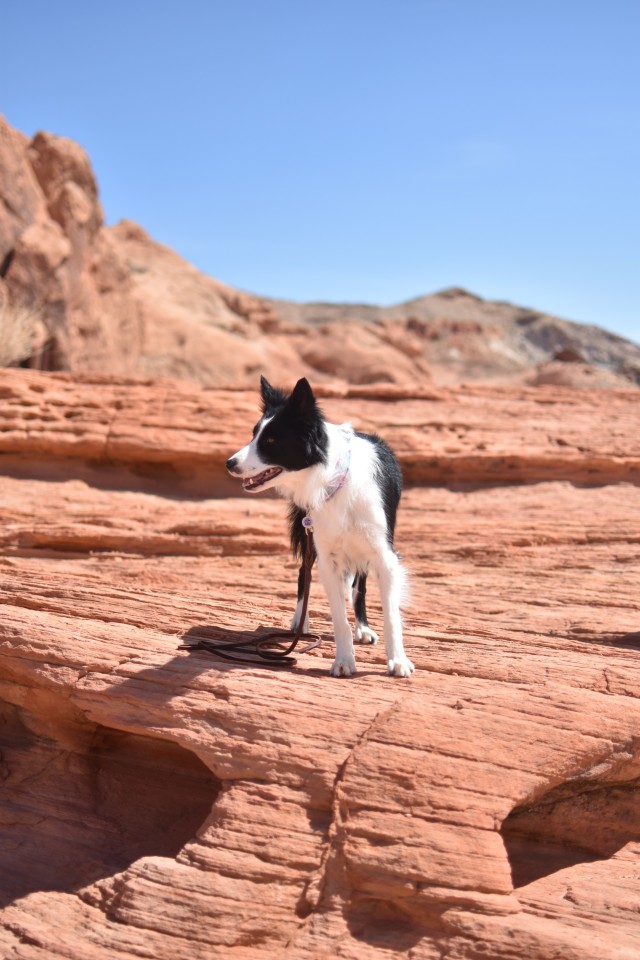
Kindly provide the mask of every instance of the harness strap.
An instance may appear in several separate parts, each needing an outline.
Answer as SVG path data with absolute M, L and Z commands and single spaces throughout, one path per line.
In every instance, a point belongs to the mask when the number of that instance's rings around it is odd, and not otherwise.
M 324 491 L 324 503 L 328 502 L 339 492 L 346 482 L 349 474 L 351 455 L 351 435 L 350 428 L 343 427 L 342 430 L 346 441 L 336 465 L 334 473 Z M 313 533 L 314 528 L 313 519 L 308 511 L 302 521 L 305 531 L 309 534 Z

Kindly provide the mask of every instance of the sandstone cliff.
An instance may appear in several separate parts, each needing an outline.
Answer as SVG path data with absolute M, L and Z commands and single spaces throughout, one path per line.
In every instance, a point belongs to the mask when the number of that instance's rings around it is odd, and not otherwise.
M 418 671 L 409 681 L 387 678 L 381 648 L 361 648 L 358 675 L 346 681 L 327 676 L 332 651 L 327 604 L 317 586 L 312 591 L 311 619 L 325 641 L 288 673 L 225 664 L 179 646 L 194 629 L 227 638 L 289 622 L 297 574 L 288 554 L 282 502 L 242 494 L 223 473 L 222 462 L 245 438 L 256 409 L 256 393 L 12 370 L 0 372 L 1 622 L 0 954 L 17 960 L 134 958 L 367 958 L 549 960 L 635 960 L 640 954 L 637 896 L 640 852 L 639 628 L 640 460 L 636 391 L 575 391 L 556 388 L 332 388 L 321 399 L 330 418 L 380 430 L 397 449 L 409 482 L 399 519 L 398 544 L 413 577 L 413 604 L 407 612 L 407 645 Z
M 466 380 L 620 388 L 640 382 L 640 347 L 606 332 L 507 304 L 487 302 L 462 290 L 450 290 L 391 307 L 294 303 L 270 300 L 236 290 L 199 272 L 172 251 L 150 239 L 141 227 L 129 221 L 106 227 L 89 159 L 78 144 L 50 133 L 39 133 L 30 141 L 0 119 L 0 303 L 5 303 L 5 321 L 0 314 L 0 362 L 12 310 L 30 311 L 32 320 L 26 347 L 14 347 L 14 358 L 40 369 L 182 379 L 204 385 L 251 385 L 260 371 L 275 380 L 288 379 L 292 368 L 317 382 L 423 384 L 433 381 L 442 384 Z

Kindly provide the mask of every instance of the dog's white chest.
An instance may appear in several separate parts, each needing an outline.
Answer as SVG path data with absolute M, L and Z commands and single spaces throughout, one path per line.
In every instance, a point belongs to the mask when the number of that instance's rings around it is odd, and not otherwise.
M 375 541 L 378 537 L 368 517 L 346 513 L 346 511 L 326 509 L 314 521 L 314 533 L 316 550 L 320 561 L 328 562 L 340 573 L 368 572 L 373 558 L 378 552 Z

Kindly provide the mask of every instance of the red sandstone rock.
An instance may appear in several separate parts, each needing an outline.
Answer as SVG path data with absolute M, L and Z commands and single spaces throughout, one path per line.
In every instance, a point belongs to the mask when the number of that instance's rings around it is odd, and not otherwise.
M 392 436 L 408 483 L 468 487 L 558 480 L 587 485 L 638 481 L 640 474 L 640 445 L 637 428 L 637 394 L 633 390 L 602 393 L 555 388 L 535 389 L 492 387 L 408 390 L 388 386 L 317 390 L 329 419 L 343 421 L 346 401 L 358 428 Z M 227 457 L 247 436 L 259 409 L 257 385 L 250 391 L 197 391 L 185 384 L 126 382 L 97 377 L 73 378 L 68 375 L 6 370 L 0 372 L 0 454 L 4 454 L 5 467 L 26 463 L 37 475 L 55 476 L 70 457 L 79 462 L 77 467 L 99 482 L 100 471 L 109 483 L 136 485 L 132 470 L 162 493 L 192 493 L 206 496 L 228 495 L 238 490 L 223 466 Z
M 0 376 L 0 505 L 0 662 L 1 666 L 0 945 L 4 956 L 30 960 L 59 955 L 75 960 L 236 957 L 457 958 L 499 957 L 508 960 L 634 960 L 640 954 L 637 895 L 640 850 L 638 566 L 640 535 L 636 393 L 486 388 L 406 392 L 394 387 L 327 391 L 323 403 L 331 417 L 367 429 L 374 424 L 399 451 L 410 481 L 399 516 L 398 544 L 412 576 L 412 604 L 407 613 L 407 644 L 418 670 L 409 681 L 386 678 L 381 648 L 361 648 L 357 676 L 341 681 L 327 676 L 332 654 L 326 600 L 314 584 L 310 619 L 326 640 L 288 673 L 231 665 L 180 648 L 181 638 L 195 627 L 230 637 L 290 621 L 297 571 L 287 552 L 283 502 L 243 495 L 225 480 L 220 463 L 245 437 L 257 405 L 254 393 L 7 371 Z M 374 627 L 381 615 L 374 594 L 370 610 Z M 207 500 L 184 497 L 208 486 Z
M 533 386 L 550 385 L 577 388 L 606 388 L 623 389 L 628 386 L 628 378 L 622 374 L 605 368 L 599 368 L 583 362 L 565 362 L 550 360 L 539 365 L 532 371 L 528 372 L 523 379 L 526 384 Z
M 27 154 L 28 142 L 26 137 L 9 126 L 0 115 L 0 195 L 4 201 L 0 218 L 0 263 L 6 267 L 6 258 L 10 253 L 16 240 L 28 225 L 46 217 L 45 202 Z

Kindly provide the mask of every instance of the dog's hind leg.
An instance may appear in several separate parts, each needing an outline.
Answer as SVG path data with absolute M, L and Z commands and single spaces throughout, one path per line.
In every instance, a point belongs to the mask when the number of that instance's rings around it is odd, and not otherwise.
M 304 569 L 304 564 L 301 564 L 298 576 L 298 587 L 297 596 L 298 600 L 295 612 L 292 620 L 291 627 L 293 631 L 297 630 L 299 626 L 303 603 L 304 585 L 305 576 Z M 302 630 L 303 633 L 309 633 L 309 615 L 307 610 Z
M 355 640 L 362 643 L 375 644 L 378 640 L 378 636 L 370 627 L 368 623 L 366 611 L 366 585 L 367 577 L 365 573 L 357 573 L 353 581 L 352 591 L 351 595 L 356 621 Z

